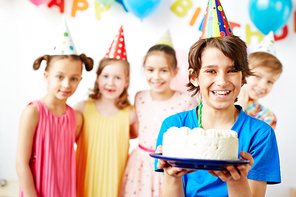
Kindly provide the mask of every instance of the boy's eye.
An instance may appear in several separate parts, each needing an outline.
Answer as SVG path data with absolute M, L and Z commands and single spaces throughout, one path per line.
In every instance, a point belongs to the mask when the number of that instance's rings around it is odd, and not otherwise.
M 160 71 L 162 72 L 166 72 L 168 71 L 164 69 L 162 70 Z
M 215 70 L 208 70 L 205 72 L 210 73 L 214 73 L 212 74 L 216 73 Z
M 121 77 L 117 77 L 115 78 L 119 80 L 120 78 Z
M 148 72 L 153 72 L 153 69 L 147 69 Z
M 72 81 L 78 81 L 78 79 L 76 78 L 72 78 Z
M 62 79 L 62 76 L 58 75 L 57 77 L 58 79 Z
M 272 81 L 268 81 L 269 84 L 274 84 L 274 82 Z
M 256 75 L 254 76 L 258 79 L 260 79 L 260 76 Z
M 238 72 L 236 69 L 231 69 L 229 72 L 235 73 Z

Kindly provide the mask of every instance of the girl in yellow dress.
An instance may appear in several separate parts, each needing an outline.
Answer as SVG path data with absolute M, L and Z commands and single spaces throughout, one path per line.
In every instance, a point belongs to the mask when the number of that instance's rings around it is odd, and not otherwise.
M 113 197 L 117 197 L 120 184 L 128 156 L 129 140 L 138 137 L 138 123 L 136 114 L 129 102 L 127 90 L 129 85 L 129 64 L 126 60 L 123 32 L 121 26 L 118 36 L 116 36 L 106 56 L 100 61 L 97 72 L 97 77 L 92 94 L 90 94 L 88 100 L 77 103 L 74 108 L 82 113 L 84 117 L 84 123 L 82 132 L 77 141 L 76 163 L 77 193 L 78 197 L 108 196 Z

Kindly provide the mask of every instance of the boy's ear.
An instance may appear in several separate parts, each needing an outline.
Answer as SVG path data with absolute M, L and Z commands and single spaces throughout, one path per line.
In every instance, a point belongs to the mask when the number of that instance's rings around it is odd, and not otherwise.
M 195 73 L 192 77 L 191 75 L 190 81 L 196 88 L 199 84 L 198 79 L 196 74 Z M 193 69 L 189 69 L 189 76 L 195 71 Z

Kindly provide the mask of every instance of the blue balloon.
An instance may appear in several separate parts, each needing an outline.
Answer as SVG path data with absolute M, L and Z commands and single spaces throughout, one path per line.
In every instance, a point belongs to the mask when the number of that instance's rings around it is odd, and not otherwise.
M 123 7 L 126 12 L 128 12 L 128 11 L 123 2 L 123 0 L 116 0 L 116 2 L 120 3 Z
M 285 25 L 287 21 L 290 16 L 292 8 L 292 1 L 290 0 L 250 0 L 249 3 L 249 14 L 251 19 L 255 25 L 262 33 L 266 35 L 271 31 L 275 32 L 285 26 Z
M 125 7 L 126 5 L 127 10 L 131 12 L 136 16 L 141 19 L 146 17 L 150 15 L 150 14 L 154 12 L 160 3 L 160 0 L 123 0 Z

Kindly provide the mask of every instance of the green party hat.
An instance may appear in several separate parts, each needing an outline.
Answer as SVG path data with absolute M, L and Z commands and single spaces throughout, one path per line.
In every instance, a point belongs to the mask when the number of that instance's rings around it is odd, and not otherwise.
M 169 30 L 166 30 L 166 31 L 159 40 L 156 45 L 165 45 L 169 46 L 174 49 L 173 44 L 171 38 L 171 36 Z

